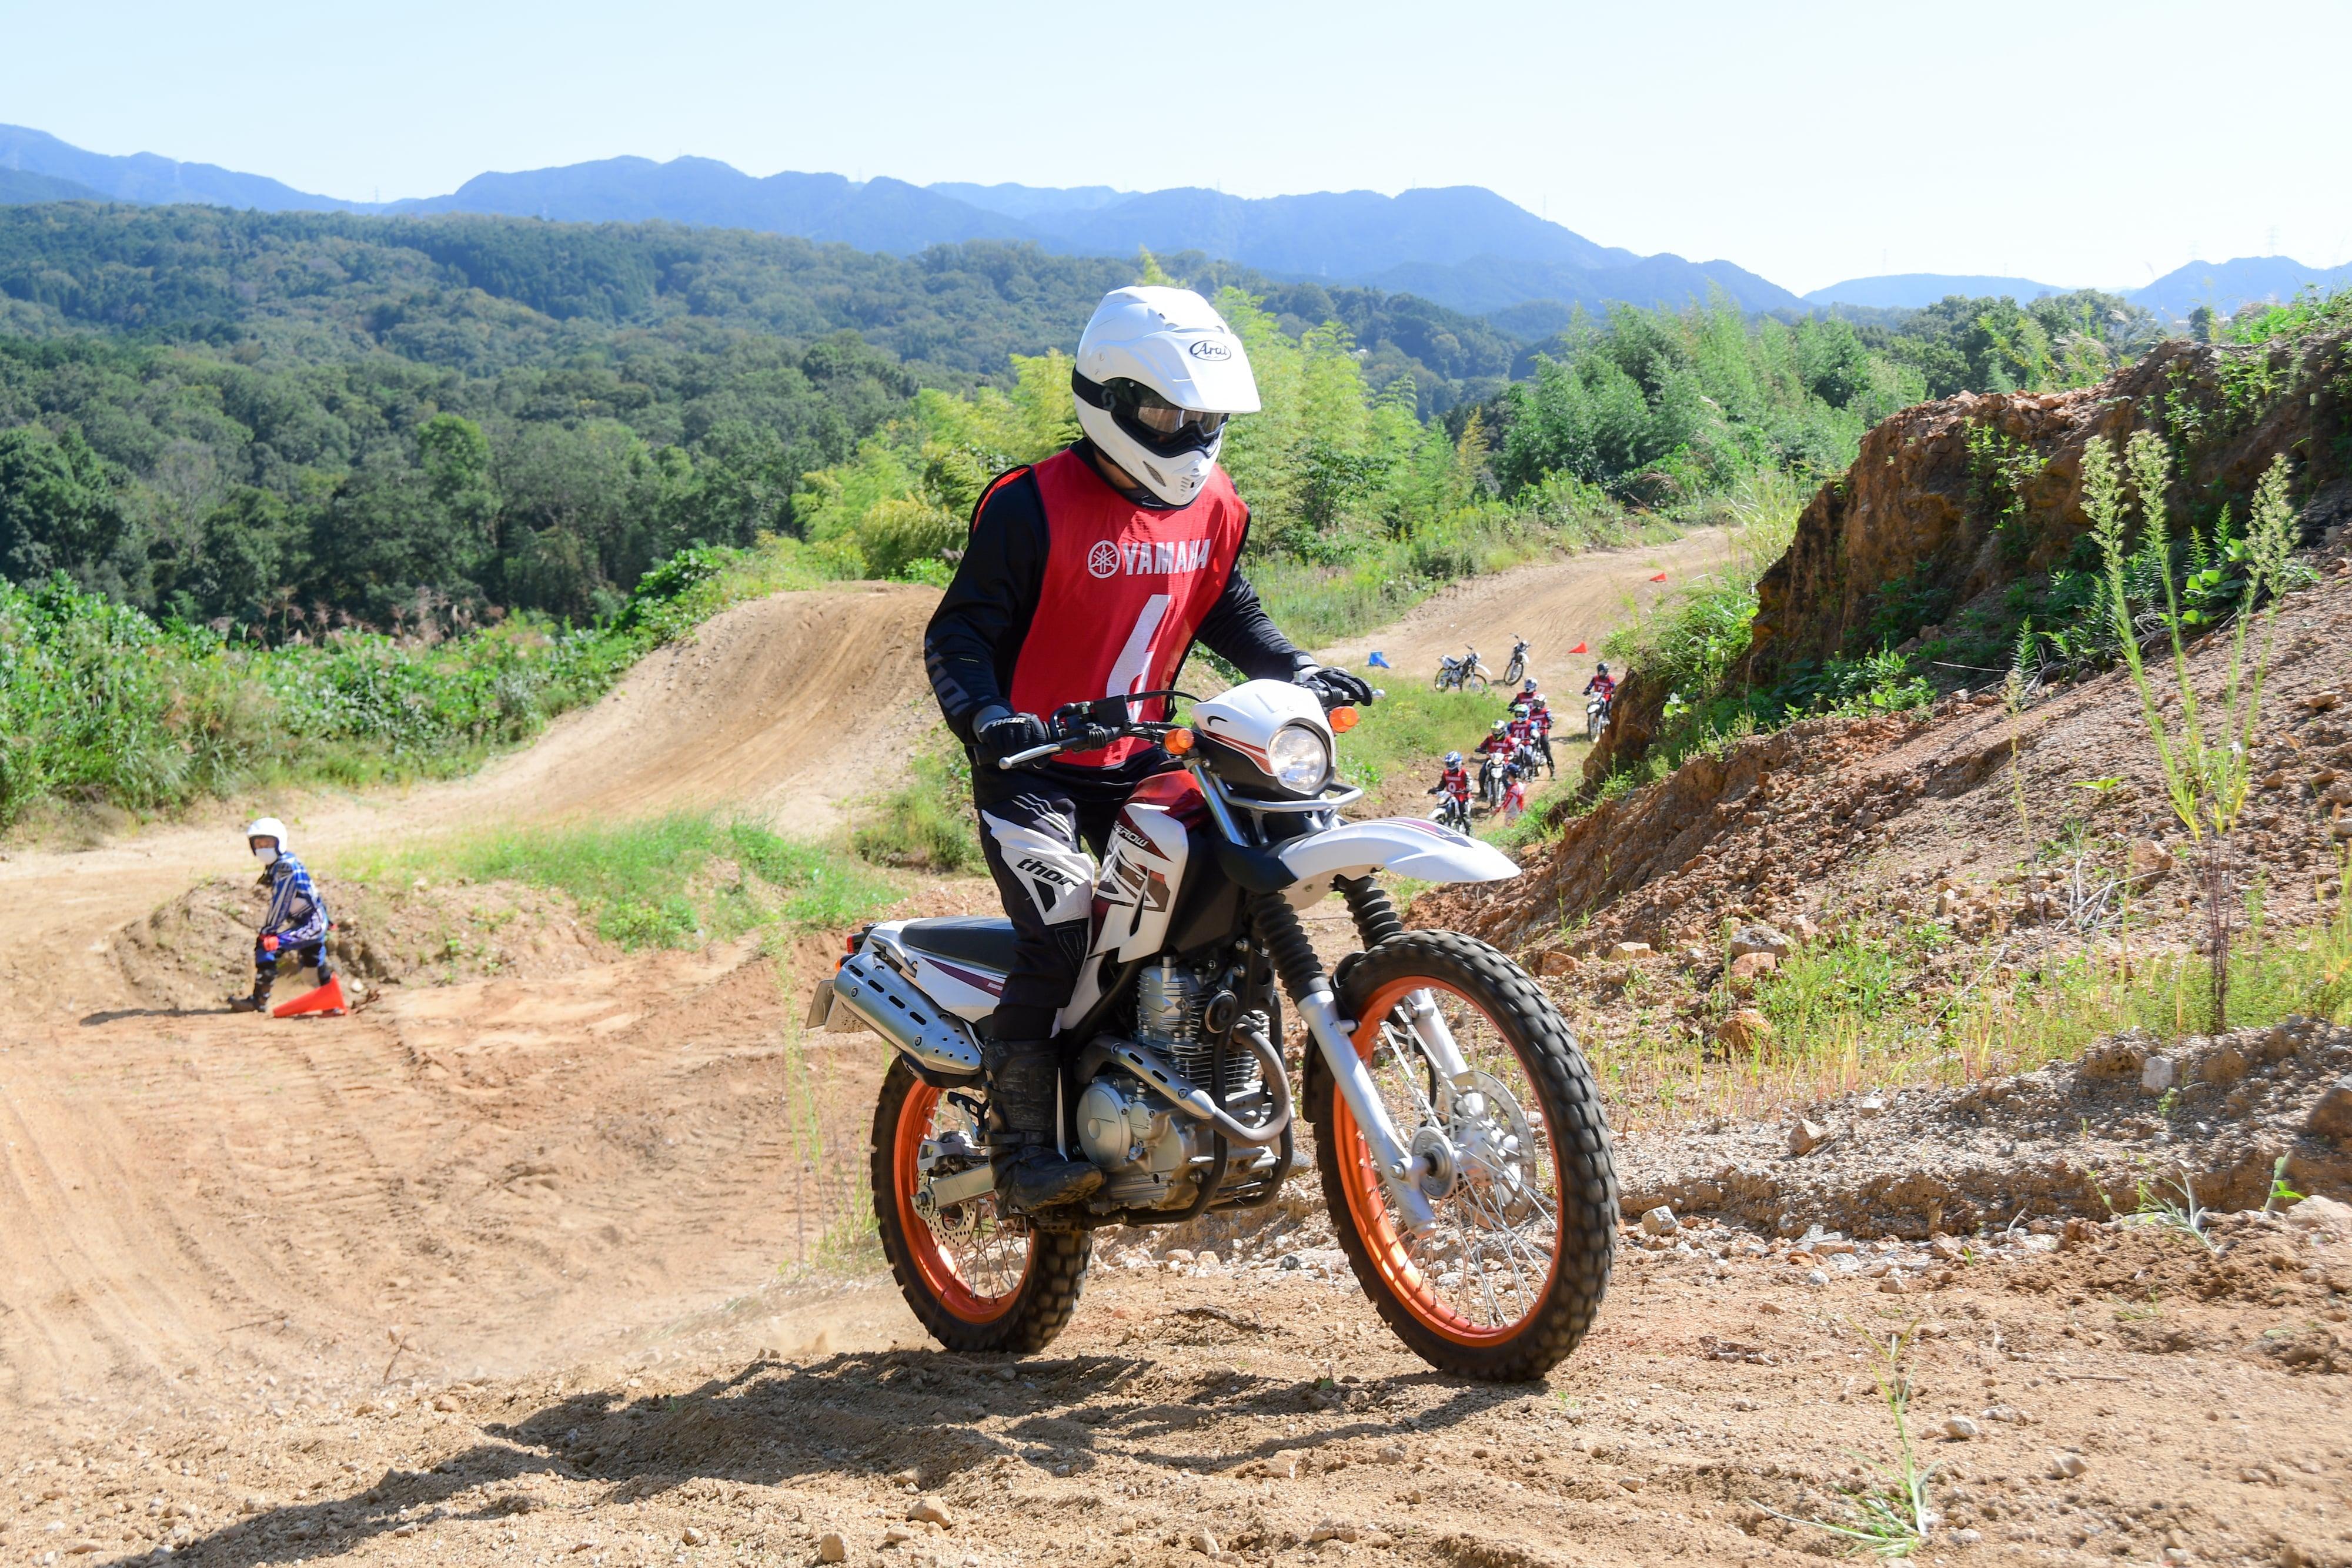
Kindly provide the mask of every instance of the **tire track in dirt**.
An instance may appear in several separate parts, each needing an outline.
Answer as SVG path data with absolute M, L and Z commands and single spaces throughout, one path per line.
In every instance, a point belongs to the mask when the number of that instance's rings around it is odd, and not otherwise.
M 454 1374 L 520 1369 L 614 1343 L 757 1286 L 782 1260 L 814 1250 L 852 1195 L 856 1161 L 810 1160 L 812 1135 L 835 1153 L 860 1149 L 879 1056 L 864 1036 L 815 1037 L 803 1057 L 779 1045 L 803 999 L 752 947 L 641 956 L 550 978 L 404 988 L 352 1019 L 298 1025 L 141 1007 L 108 951 L 120 928 L 207 876 L 251 874 L 237 835 L 248 801 L 90 851 L 19 851 L 0 862 L 0 1219 L 13 1263 L 0 1288 L 0 1406 L 44 1405 L 65 1395 L 221 1386 L 224 1380 L 380 1366 L 396 1323 L 423 1364 Z M 673 809 L 739 810 L 794 832 L 824 832 L 935 718 L 919 656 L 933 590 L 865 584 L 741 604 L 641 663 L 601 703 L 556 723 L 538 743 L 461 782 L 278 804 L 313 860 L 406 837 L 503 822 L 618 819 Z M 1710 556 L 1705 535 L 1658 549 L 1608 552 L 1522 570 L 1444 595 L 1374 638 L 1403 658 L 1466 613 L 1599 614 L 1662 568 L 1679 575 Z M 941 910 L 986 890 L 926 894 Z

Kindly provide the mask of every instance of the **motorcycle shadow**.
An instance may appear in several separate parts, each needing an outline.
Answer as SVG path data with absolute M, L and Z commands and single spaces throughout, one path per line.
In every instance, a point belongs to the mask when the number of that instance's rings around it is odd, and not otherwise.
M 514 1420 L 483 1423 L 480 1441 L 420 1471 L 390 1470 L 346 1493 L 262 1509 L 180 1548 L 216 1565 L 279 1563 L 348 1552 L 429 1515 L 435 1519 L 490 1520 L 535 1506 L 529 1497 L 495 1489 L 535 1475 L 605 1483 L 611 1503 L 659 1495 L 702 1478 L 772 1485 L 846 1473 L 891 1476 L 913 1469 L 926 1489 L 1003 1455 L 1066 1478 L 1112 1458 L 1220 1475 L 1368 1436 L 1398 1434 L 1403 1414 L 1376 1408 L 1391 1398 L 1442 1389 L 1434 1406 L 1412 1397 L 1412 1427 L 1426 1435 L 1527 1396 L 1526 1386 L 1466 1384 L 1430 1371 L 1348 1383 L 1163 1364 L 1146 1354 L 1020 1360 L 903 1350 L 834 1355 L 809 1363 L 756 1360 L 734 1375 L 670 1396 L 593 1390 L 565 1396 Z M 1168 1440 L 1223 1418 L 1313 1415 L 1325 1423 L 1307 1432 L 1276 1433 L 1209 1454 L 1181 1450 Z M 472 1493 L 461 1509 L 442 1506 Z M 1349 1409 L 1360 1397 L 1375 1408 Z

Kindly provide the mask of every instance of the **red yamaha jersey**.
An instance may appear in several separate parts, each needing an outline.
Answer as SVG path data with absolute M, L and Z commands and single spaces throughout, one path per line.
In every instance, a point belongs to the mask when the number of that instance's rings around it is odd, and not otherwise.
M 1471 783 L 1468 772 L 1457 769 L 1442 772 L 1440 789 L 1443 793 L 1448 794 L 1457 800 L 1466 802 L 1470 792 Z
M 1049 717 L 1059 706 L 1125 693 L 1169 688 L 1202 622 L 1222 596 L 1244 540 L 1248 514 L 1223 470 L 1218 468 L 1195 500 L 1181 509 L 1157 510 L 1136 506 L 1105 482 L 1079 451 L 1070 448 L 1034 467 L 1046 520 L 1050 546 L 1039 599 L 1012 674 L 1010 700 L 1013 709 Z M 1150 748 L 1148 740 L 1129 737 L 1100 751 L 1063 753 L 1058 762 L 1108 768 Z M 1155 699 L 1136 716 L 1148 721 L 1164 718 L 1168 704 Z

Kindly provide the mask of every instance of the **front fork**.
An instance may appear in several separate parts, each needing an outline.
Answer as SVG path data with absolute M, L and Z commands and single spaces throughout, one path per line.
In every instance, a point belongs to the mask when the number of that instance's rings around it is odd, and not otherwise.
M 1422 1178 L 1431 1174 L 1399 1134 L 1352 1036 L 1357 1024 L 1339 1017 L 1332 987 L 1293 909 L 1279 894 L 1261 894 L 1252 914 L 1255 928 L 1318 1047 L 1407 1231 L 1425 1235 L 1437 1222 Z M 1456 1089 L 1467 1086 L 1471 1073 L 1429 990 L 1412 992 L 1406 1002 L 1412 1029 L 1439 1073 Z M 1368 947 L 1403 929 L 1391 903 L 1367 877 L 1339 883 Z

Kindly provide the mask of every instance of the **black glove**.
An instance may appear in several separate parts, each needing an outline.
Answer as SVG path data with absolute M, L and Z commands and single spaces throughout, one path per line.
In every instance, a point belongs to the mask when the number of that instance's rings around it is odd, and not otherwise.
M 1373 689 L 1369 683 L 1349 671 L 1327 666 L 1309 665 L 1300 668 L 1294 675 L 1293 682 L 1313 693 L 1326 709 L 1342 706 L 1368 706 L 1374 701 Z
M 979 715 L 974 727 L 975 748 L 982 764 L 996 766 L 1004 758 L 1045 744 L 1049 738 L 1045 725 L 1034 714 L 1011 712 L 993 706 Z

